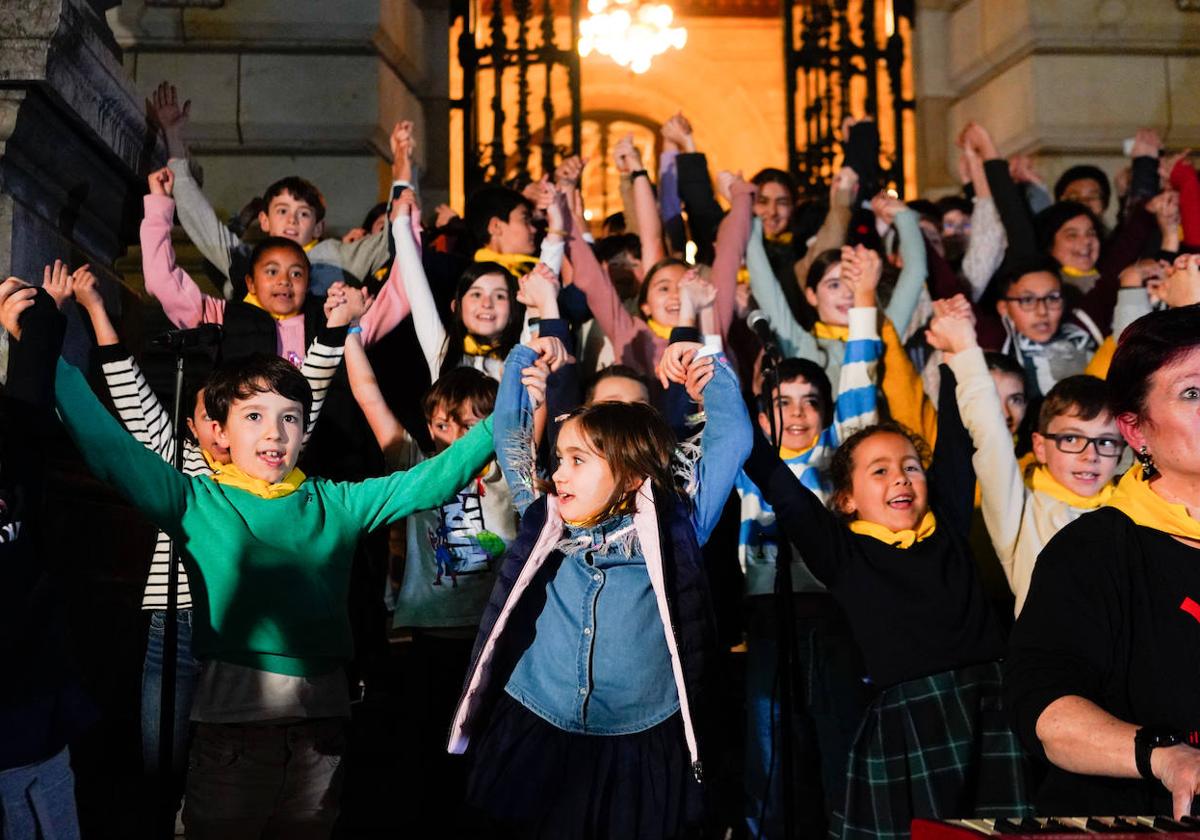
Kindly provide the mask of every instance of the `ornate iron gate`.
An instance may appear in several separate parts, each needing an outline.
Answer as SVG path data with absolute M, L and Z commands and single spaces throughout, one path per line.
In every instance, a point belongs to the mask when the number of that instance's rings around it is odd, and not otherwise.
M 912 176 L 905 160 L 914 131 L 915 101 L 913 96 L 910 53 L 915 11 L 915 0 L 783 0 L 783 16 L 789 168 L 803 192 L 812 195 L 825 192 L 841 155 L 839 134 L 844 117 L 874 116 L 879 124 L 885 162 L 881 162 L 883 184 L 905 194 L 906 179 Z
M 452 0 L 452 23 L 461 19 L 461 32 L 457 44 L 457 58 L 462 71 L 462 96 L 451 100 L 451 107 L 462 111 L 463 184 L 468 195 L 481 184 L 532 178 L 552 170 L 560 153 L 576 153 L 581 145 L 580 103 L 581 99 L 580 59 L 574 44 L 578 43 L 581 0 L 464 0 Z M 556 147 L 553 132 L 544 129 L 556 123 L 555 99 L 568 101 L 572 143 L 569 149 Z M 540 126 L 531 127 L 531 115 L 540 112 Z M 540 166 L 537 173 L 531 169 L 535 148 Z M 569 30 L 555 24 L 569 18 Z M 534 133 L 541 135 L 541 142 L 535 146 Z M 481 90 L 488 102 L 480 101 Z

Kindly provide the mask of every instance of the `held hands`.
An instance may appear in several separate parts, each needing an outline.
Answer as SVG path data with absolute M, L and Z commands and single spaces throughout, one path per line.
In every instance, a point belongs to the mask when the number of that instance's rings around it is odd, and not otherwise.
M 19 321 L 21 313 L 33 305 L 37 290 L 16 277 L 8 277 L 0 286 L 0 324 L 15 340 L 20 340 L 21 332 Z
M 1158 157 L 1162 147 L 1161 138 L 1156 130 L 1147 128 L 1137 129 L 1130 153 L 1130 158 L 1147 157 Z
M 854 289 L 854 307 L 874 307 L 876 303 L 876 290 L 882 274 L 882 260 L 877 252 L 862 245 L 858 245 L 854 247 L 843 246 L 841 253 L 841 279 Z
M 714 305 L 717 294 L 717 290 L 710 278 L 706 277 L 695 267 L 685 272 L 680 281 L 680 294 L 689 300 L 694 312 L 698 313 L 702 310 L 710 308 Z
M 832 180 L 830 188 L 830 204 L 842 207 L 848 207 L 852 204 L 858 189 L 859 178 L 857 172 L 849 167 L 842 167 Z
M 1044 184 L 1034 168 L 1032 156 L 1017 154 L 1009 157 L 1009 169 L 1012 180 L 1016 183 L 1028 183 L 1038 185 Z
M 416 145 L 413 133 L 413 121 L 404 120 L 396 123 L 389 137 L 389 145 L 393 156 L 392 169 L 392 176 L 394 181 L 412 182 L 413 174 L 413 162 Z
M 1170 309 L 1200 303 L 1200 254 L 1186 254 L 1177 258 L 1167 275 L 1163 295 Z
M 613 153 L 615 166 L 621 175 L 627 175 L 644 168 L 640 152 L 633 142 L 633 135 L 630 133 L 625 135 L 615 144 Z
M 99 291 L 97 278 L 90 270 L 90 266 L 86 264 L 76 269 L 71 277 L 73 288 L 73 293 L 77 303 L 87 309 L 95 307 L 103 307 L 103 300 Z
M 893 225 L 897 213 L 907 208 L 904 202 L 897 198 L 891 196 L 885 192 L 881 191 L 871 201 L 871 208 L 875 215 L 888 225 Z
M 401 218 L 410 218 L 415 215 L 420 216 L 420 209 L 412 189 L 404 189 L 394 201 L 392 209 L 392 219 Z
M 661 134 L 665 142 L 673 144 L 682 152 L 693 153 L 697 150 L 691 125 L 682 112 L 678 112 L 668 119 L 661 129 Z
M 946 354 L 955 354 L 977 346 L 977 341 L 973 316 L 970 304 L 962 294 L 949 299 L 933 301 L 934 316 L 926 333 L 926 339 L 930 345 Z
M 324 308 L 327 326 L 336 327 L 357 323 L 370 307 L 374 300 L 368 291 L 362 288 L 354 287 L 339 281 L 331 285 L 327 293 Z
M 67 299 L 73 295 L 73 280 L 66 264 L 57 259 L 52 266 L 45 266 L 43 276 L 43 287 L 53 300 L 60 310 Z
M 1174 170 L 1179 163 L 1186 160 L 1191 155 L 1191 148 L 1186 148 L 1174 154 L 1163 156 L 1160 161 L 1159 170 L 1161 184 L 1165 188 L 1170 185 L 1171 176 Z
M 528 345 L 539 352 L 539 358 L 532 364 L 521 371 L 521 381 L 526 388 L 534 409 L 540 408 L 545 402 L 548 378 L 551 373 L 556 371 L 564 365 L 576 361 L 567 352 L 565 347 L 559 338 L 548 336 L 539 336 Z
M 957 144 L 966 154 L 975 156 L 982 160 L 988 160 L 1000 158 L 993 140 L 987 130 L 977 123 L 970 121 L 960 133 Z
M 148 176 L 149 191 L 153 195 L 158 195 L 172 197 L 175 176 L 172 170 L 168 167 L 164 167 L 154 171 Z
M 563 159 L 555 169 L 554 184 L 559 191 L 564 193 L 579 187 L 583 170 L 589 160 L 578 155 L 573 155 Z
M 565 194 L 555 186 L 547 182 L 545 187 L 549 200 L 545 209 L 547 221 L 547 236 L 565 238 L 568 212 Z
M 1161 230 L 1165 232 L 1169 229 L 1177 228 L 1181 218 L 1178 192 L 1168 188 L 1157 194 L 1147 202 L 1146 209 L 1154 214 Z
M 435 209 L 435 227 L 441 228 L 446 226 L 458 216 L 455 210 L 447 204 L 440 204 Z
M 734 186 L 739 183 L 744 184 L 745 180 L 741 170 L 734 172 L 722 170 L 717 173 L 717 185 L 719 194 L 728 202 L 732 201 Z
M 517 300 L 533 310 L 542 318 L 557 318 L 559 314 L 557 303 L 560 286 L 558 278 L 552 270 L 543 263 L 539 262 L 532 271 L 519 278 Z

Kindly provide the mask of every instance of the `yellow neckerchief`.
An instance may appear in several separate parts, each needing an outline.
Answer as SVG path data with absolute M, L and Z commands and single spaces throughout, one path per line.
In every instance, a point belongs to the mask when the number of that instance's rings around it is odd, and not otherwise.
M 1039 465 L 1028 474 L 1027 484 L 1032 490 L 1044 493 L 1075 508 L 1088 510 L 1092 510 L 1108 503 L 1113 495 L 1115 488 L 1110 484 L 1105 485 L 1099 492 L 1089 497 L 1080 496 L 1055 479 L 1046 466 Z
M 1102 379 L 1106 379 L 1116 348 L 1116 340 L 1110 335 L 1104 339 L 1085 369 L 1086 374 Z
M 821 339 L 833 339 L 843 341 L 849 341 L 849 329 L 848 325 L 832 325 L 818 320 L 814 327 L 813 333 L 816 338 Z
M 1095 268 L 1086 271 L 1077 269 L 1066 265 L 1062 265 L 1061 268 L 1062 273 L 1068 276 L 1077 278 L 1094 276 L 1099 273 Z
M 893 532 L 884 526 L 863 520 L 855 520 L 851 522 L 849 528 L 855 533 L 868 536 L 897 548 L 907 549 L 932 535 L 936 529 L 936 521 L 932 511 L 928 511 L 923 517 L 916 530 L 903 530 L 899 532 Z
M 266 309 L 253 292 L 248 292 L 244 299 L 245 302 L 262 310 L 276 320 L 280 321 L 295 317 L 301 313 L 298 312 L 288 315 L 282 315 L 274 313 Z
M 737 280 L 737 284 L 748 284 L 750 281 L 749 269 L 744 266 L 738 269 Z
M 306 475 L 296 467 L 279 483 L 271 484 L 262 479 L 251 476 L 232 463 L 222 464 L 217 462 L 206 452 L 201 452 L 213 472 L 211 479 L 219 484 L 240 489 L 264 499 L 272 499 L 284 497 L 294 492 L 304 482 Z
M 634 506 L 635 493 L 630 493 L 620 500 L 605 510 L 581 520 L 563 520 L 566 525 L 575 528 L 591 528 L 611 518 L 622 516 L 632 510 Z
M 1125 473 L 1106 505 L 1113 507 L 1124 513 L 1137 524 L 1178 537 L 1200 541 L 1200 523 L 1190 516 L 1185 505 L 1169 502 L 1155 492 L 1143 477 L 1141 465 L 1136 465 Z
M 307 253 L 311 251 L 319 242 L 315 237 L 306 244 L 302 246 L 303 250 Z
M 819 435 L 815 435 L 813 439 L 805 448 L 797 450 L 788 448 L 783 446 L 779 447 L 779 456 L 781 460 L 786 461 L 799 457 L 809 452 L 813 449 L 817 442 Z
M 665 340 L 669 340 L 673 328 L 656 321 L 652 318 L 648 318 L 646 322 L 649 327 L 656 336 Z
M 469 334 L 463 337 L 463 350 L 466 355 L 473 356 L 485 356 L 493 358 L 499 358 L 495 344 L 490 344 L 482 343 Z
M 765 236 L 765 240 L 772 243 L 786 245 L 792 244 L 793 240 L 793 233 L 790 231 L 785 231 L 776 235 L 769 235 Z
M 519 254 L 504 254 L 485 247 L 477 250 L 472 258 L 477 262 L 494 262 L 500 264 L 518 277 L 522 276 L 532 270 L 539 261 L 537 257 Z

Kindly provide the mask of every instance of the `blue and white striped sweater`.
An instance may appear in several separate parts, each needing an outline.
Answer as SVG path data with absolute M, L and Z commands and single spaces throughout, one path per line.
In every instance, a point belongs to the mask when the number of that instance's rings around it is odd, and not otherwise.
M 846 343 L 835 403 L 833 424 L 823 429 L 812 447 L 786 462 L 803 485 L 825 501 L 831 491 L 826 474 L 827 467 L 838 444 L 857 431 L 878 421 L 876 374 L 883 347 L 878 335 L 875 308 L 861 308 L 850 311 L 850 337 Z M 739 560 L 746 577 L 746 595 L 771 594 L 774 586 L 777 540 L 774 513 L 757 488 L 742 471 L 735 482 L 741 501 L 741 520 L 739 536 Z M 825 588 L 794 555 L 792 571 L 793 590 L 797 592 L 824 592 Z

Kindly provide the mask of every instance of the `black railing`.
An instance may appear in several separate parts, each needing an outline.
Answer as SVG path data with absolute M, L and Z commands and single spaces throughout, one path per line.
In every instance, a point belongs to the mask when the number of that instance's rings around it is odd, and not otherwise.
M 556 35 L 556 3 L 551 0 L 492 0 L 483 7 L 480 0 L 453 0 L 452 21 L 463 20 L 457 46 L 458 60 L 463 72 L 462 97 L 451 100 L 451 106 L 462 111 L 463 180 L 466 194 L 486 183 L 521 181 L 538 177 L 542 173 L 532 171 L 533 149 L 539 146 L 541 170 L 552 172 L 559 155 L 577 153 L 581 144 L 580 104 L 581 100 L 580 60 L 577 50 L 581 0 L 569 0 L 570 43 Z M 544 129 L 560 120 L 555 107 L 556 93 L 567 94 L 556 98 L 570 102 L 571 146 L 557 147 L 553 133 Z M 492 95 L 486 111 L 477 100 L 481 76 L 489 76 Z M 505 113 L 505 93 L 513 91 L 510 80 L 515 76 L 516 105 L 513 114 Z M 480 143 L 480 124 L 491 123 L 490 142 Z M 531 115 L 540 109 L 541 123 L 536 132 L 531 125 Z M 543 78 L 539 90 L 534 90 L 535 74 Z M 510 42 L 508 33 L 515 22 L 516 38 Z M 541 24 L 534 27 L 535 3 Z M 509 117 L 513 117 L 513 130 L 505 131 Z M 486 39 L 479 39 L 480 27 L 485 27 Z M 540 145 L 534 142 L 535 133 L 542 135 Z M 486 14 L 486 25 L 480 20 Z
M 889 112 L 890 120 L 879 119 L 882 145 L 888 160 L 881 163 L 883 185 L 893 187 L 902 197 L 905 190 L 905 123 L 915 113 L 915 98 L 905 95 L 905 77 L 911 59 L 902 33 L 902 21 L 913 32 L 914 0 L 890 0 L 893 22 L 891 34 L 886 32 L 875 0 L 783 0 L 783 15 L 789 168 L 803 192 L 811 196 L 826 192 L 840 154 L 840 128 L 845 117 L 881 116 L 881 106 Z

